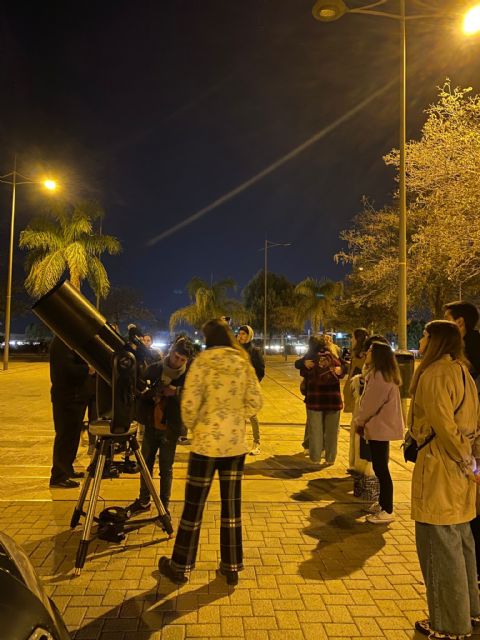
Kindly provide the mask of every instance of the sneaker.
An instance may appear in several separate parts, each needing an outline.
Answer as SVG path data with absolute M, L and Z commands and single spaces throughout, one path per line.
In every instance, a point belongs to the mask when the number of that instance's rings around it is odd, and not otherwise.
M 146 503 L 141 503 L 140 499 L 136 499 L 133 503 L 128 506 L 127 509 L 130 513 L 131 516 L 141 513 L 149 511 L 151 508 L 151 504 L 150 502 Z
M 189 445 L 190 443 L 190 441 L 188 437 L 184 436 L 180 436 L 177 441 L 177 444 L 182 445 Z
M 254 442 L 253 447 L 250 452 L 250 455 L 259 455 L 260 453 L 260 445 L 259 443 L 255 443 Z
M 170 561 L 167 557 L 163 556 L 160 559 L 158 566 L 159 571 L 162 575 L 166 577 L 172 582 L 177 585 L 181 585 L 185 584 L 189 580 L 185 573 L 183 573 L 176 571 L 171 567 Z
M 380 504 L 377 500 L 376 502 L 374 502 L 368 507 L 363 508 L 362 510 L 367 513 L 371 515 L 379 513 L 381 510 Z
M 73 480 L 67 478 L 67 479 L 56 481 L 50 481 L 49 485 L 51 489 L 52 488 L 61 488 L 68 489 L 73 488 L 77 488 L 81 485 L 79 483 Z
M 394 513 L 388 513 L 383 510 L 381 510 L 376 513 L 367 516 L 366 519 L 369 523 L 378 524 L 386 524 L 394 521 L 395 519 Z
M 309 448 L 307 448 L 303 447 L 303 454 L 307 457 L 309 457 Z

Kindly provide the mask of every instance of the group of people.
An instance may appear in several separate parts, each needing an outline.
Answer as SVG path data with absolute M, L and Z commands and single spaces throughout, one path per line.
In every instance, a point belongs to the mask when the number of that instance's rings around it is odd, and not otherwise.
M 475 306 L 459 301 L 446 306 L 444 319 L 427 323 L 418 348 L 422 358 L 415 371 L 410 388 L 411 400 L 406 424 L 410 440 L 415 446 L 416 463 L 413 471 L 411 516 L 415 522 L 417 552 L 426 587 L 429 618 L 416 623 L 417 630 L 431 638 L 463 640 L 480 621 L 477 557 L 480 561 L 480 526 L 476 516 L 480 455 L 479 405 L 476 381 L 480 372 L 480 334 L 474 329 L 479 317 Z M 246 423 L 251 420 L 255 451 L 261 446 L 257 414 L 263 403 L 259 383 L 264 374 L 264 362 L 252 343 L 253 331 L 246 325 L 240 328 L 237 339 L 225 319 L 214 319 L 203 326 L 206 349 L 194 357 L 190 342 L 183 337 L 174 342 L 167 355 L 146 367 L 144 374 L 148 390 L 140 400 L 145 431 L 142 449 L 149 468 L 153 470 L 156 453 L 160 453 L 160 496 L 166 508 L 169 504 L 176 443 L 182 424 L 192 433 L 183 510 L 171 558 L 161 557 L 158 570 L 176 584 L 186 583 L 190 571 L 194 568 L 204 507 L 216 469 L 219 473 L 221 502 L 219 573 L 233 586 L 243 565 L 241 518 L 241 482 L 246 453 Z M 367 521 L 374 524 L 389 524 L 394 518 L 393 482 L 389 470 L 389 442 L 404 439 L 404 419 L 399 389 L 401 380 L 395 355 L 383 336 L 369 336 L 365 328 L 354 331 L 350 362 L 347 366 L 323 337 L 311 337 L 307 353 L 294 364 L 300 372 L 307 413 L 304 446 L 313 463 L 333 464 L 336 458 L 340 415 L 343 403 L 339 380 L 347 375 L 344 392 L 345 409 L 352 411 L 350 465 L 356 465 L 358 457 L 371 464 L 380 486 L 379 500 L 371 506 Z M 57 477 L 74 478 L 72 445 L 62 467 L 63 476 L 54 476 L 63 440 L 55 443 L 51 485 Z M 63 361 L 71 381 L 78 381 L 90 374 L 88 366 L 68 358 Z M 139 498 L 131 506 L 133 513 L 149 509 L 148 488 L 141 483 Z M 59 397 L 58 381 L 52 374 L 55 426 L 66 418 L 55 404 Z M 80 411 L 81 399 L 74 388 L 68 397 L 69 411 L 76 402 Z M 58 358 L 62 348 L 57 344 L 52 345 L 52 363 Z

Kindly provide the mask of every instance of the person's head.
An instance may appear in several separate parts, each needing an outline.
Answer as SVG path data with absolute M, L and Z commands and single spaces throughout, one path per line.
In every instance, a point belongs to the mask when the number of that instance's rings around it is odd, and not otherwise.
M 147 348 L 151 348 L 153 343 L 153 339 L 151 335 L 147 333 L 148 334 L 144 334 L 143 339 L 142 338 L 143 343 Z
M 168 363 L 172 368 L 177 369 L 185 365 L 193 355 L 193 348 L 191 342 L 188 338 L 180 338 L 173 343 L 168 354 Z
M 352 342 L 352 349 L 357 355 L 365 351 L 364 344 L 368 336 L 368 330 L 364 328 L 360 327 L 361 328 L 357 328 L 353 331 Z
M 430 322 L 425 326 L 423 334 L 419 342 L 419 351 L 423 358 L 414 375 L 410 391 L 414 392 L 417 386 L 419 377 L 426 368 L 447 354 L 454 360 L 459 360 L 466 363 L 463 348 L 463 342 L 459 327 L 456 323 L 445 320 L 435 320 Z
M 237 339 L 240 344 L 246 344 L 252 341 L 254 336 L 254 332 L 251 326 L 247 325 L 241 325 L 238 331 Z
M 373 341 L 369 347 L 366 356 L 365 364 L 372 370 L 375 372 L 379 371 L 387 382 L 393 382 L 399 386 L 401 383 L 401 378 L 399 368 L 394 354 L 389 344 L 382 342 L 377 342 Z
M 465 336 L 466 332 L 473 330 L 477 324 L 479 319 L 479 313 L 476 306 L 472 303 L 460 301 L 458 301 L 447 303 L 444 307 L 444 319 L 453 322 L 459 327 L 462 337 Z
M 379 334 L 374 334 L 374 335 L 367 337 L 364 342 L 363 347 L 363 351 L 367 352 L 373 342 L 377 342 L 389 345 L 389 341 L 383 336 Z
M 238 350 L 243 356 L 249 357 L 245 350 L 240 347 L 236 340 L 234 335 L 227 322 L 221 318 L 216 318 L 205 323 L 202 328 L 205 338 L 206 348 L 217 347 L 219 346 L 228 347 Z

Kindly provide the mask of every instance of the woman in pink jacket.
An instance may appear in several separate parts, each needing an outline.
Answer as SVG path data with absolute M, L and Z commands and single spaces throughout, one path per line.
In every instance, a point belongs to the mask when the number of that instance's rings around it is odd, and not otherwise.
M 367 521 L 376 524 L 388 523 L 394 521 L 393 504 L 393 485 L 388 466 L 389 456 L 389 442 L 393 440 L 403 440 L 404 426 L 399 388 L 401 381 L 399 369 L 393 352 L 389 345 L 378 342 L 373 342 L 366 355 L 365 365 L 370 369 L 365 378 L 365 388 L 360 401 L 359 412 L 355 420 L 356 431 L 368 441 L 371 452 L 373 470 L 379 481 L 380 487 L 379 501 L 371 506 Z

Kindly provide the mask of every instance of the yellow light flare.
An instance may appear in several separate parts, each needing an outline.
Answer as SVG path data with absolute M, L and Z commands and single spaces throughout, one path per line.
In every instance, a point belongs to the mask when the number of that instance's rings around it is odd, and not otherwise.
M 464 18 L 463 27 L 464 33 L 470 35 L 477 33 L 480 29 L 480 5 L 476 5 L 467 12 Z
M 43 182 L 43 183 L 46 189 L 52 191 L 56 190 L 57 186 L 57 183 L 53 180 L 48 179 Z

